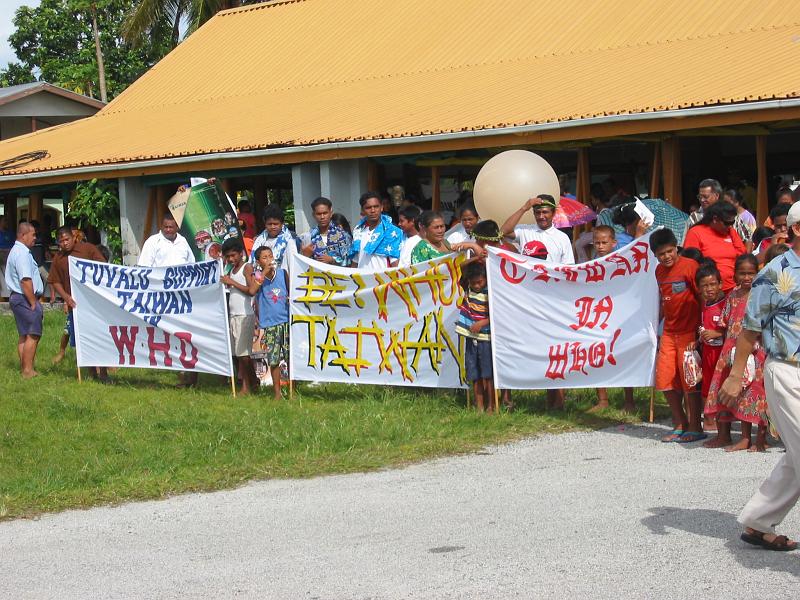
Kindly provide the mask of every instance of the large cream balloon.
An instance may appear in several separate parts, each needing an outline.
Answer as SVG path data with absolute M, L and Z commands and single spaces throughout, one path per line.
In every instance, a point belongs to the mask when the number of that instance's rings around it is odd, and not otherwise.
M 474 184 L 473 196 L 477 210 L 482 220 L 490 219 L 496 221 L 500 227 L 507 218 L 523 205 L 525 201 L 540 194 L 549 194 L 558 202 L 560 195 L 560 187 L 556 173 L 547 161 L 535 153 L 523 150 L 509 150 L 494 156 L 480 170 Z M 520 222 L 529 224 L 534 222 L 533 211 L 527 211 Z

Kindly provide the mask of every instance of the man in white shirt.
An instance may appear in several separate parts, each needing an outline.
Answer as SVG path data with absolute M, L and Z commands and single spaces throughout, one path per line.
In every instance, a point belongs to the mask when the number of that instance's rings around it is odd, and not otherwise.
M 525 255 L 537 258 L 547 262 L 562 264 L 575 264 L 571 241 L 567 235 L 555 228 L 552 224 L 557 204 L 552 196 L 546 194 L 542 194 L 530 199 L 518 210 L 509 217 L 501 228 L 503 235 L 518 241 L 521 252 Z M 547 408 L 563 410 L 565 402 L 564 390 L 546 390 L 547 396 Z M 527 211 L 533 209 L 536 225 L 518 225 L 519 221 Z
M 541 194 L 529 200 L 506 220 L 501 229 L 504 236 L 517 240 L 521 253 L 548 262 L 560 264 L 575 264 L 571 241 L 567 235 L 553 226 L 553 219 L 555 215 L 556 205 L 554 198 L 547 194 Z M 519 222 L 527 211 L 532 209 L 537 224 L 529 225 L 519 225 Z
M 138 266 L 153 267 L 175 266 L 195 262 L 195 257 L 186 239 L 178 233 L 178 226 L 172 215 L 166 214 L 162 219 L 160 231 L 146 240 L 142 248 L 137 264 Z
M 18 226 L 15 243 L 8 255 L 5 274 L 5 282 L 10 291 L 9 304 L 15 319 L 18 332 L 18 352 L 22 377 L 28 379 L 38 375 L 34 368 L 34 362 L 39 340 L 42 334 L 43 310 L 39 299 L 45 287 L 37 264 L 29 249 L 34 245 L 36 236 L 34 226 L 27 222 L 21 222 Z
M 410 205 L 403 208 L 399 211 L 398 225 L 406 237 L 402 247 L 400 258 L 398 264 L 399 267 L 407 267 L 411 265 L 411 255 L 415 247 L 421 240 L 418 229 L 418 219 L 421 213 L 421 209 L 414 205 Z
M 178 233 L 178 226 L 171 214 L 167 213 L 162 219 L 160 232 L 146 239 L 136 265 L 147 267 L 164 267 L 182 265 L 196 262 L 191 248 L 185 238 Z M 187 372 L 179 373 L 179 388 L 195 387 L 198 380 L 198 372 Z

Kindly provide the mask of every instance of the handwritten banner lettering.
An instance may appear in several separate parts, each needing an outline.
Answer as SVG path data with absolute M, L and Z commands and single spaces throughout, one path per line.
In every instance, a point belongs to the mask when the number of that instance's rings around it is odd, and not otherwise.
M 609 255 L 579 265 L 557 265 L 491 248 L 487 264 L 495 381 L 499 389 L 546 389 L 561 388 L 651 386 L 655 357 L 659 299 L 654 273 L 657 262 L 650 251 L 648 235 Z
M 120 266 L 69 257 L 69 264 L 72 292 L 77 305 L 74 313 L 78 366 L 91 366 L 153 368 L 214 373 L 232 376 L 231 356 L 224 291 L 219 281 L 219 264 L 215 261 L 160 268 Z
M 461 289 L 458 284 L 460 256 L 451 255 L 409 267 L 378 272 L 363 272 L 320 263 L 293 252 L 290 261 L 291 298 L 290 369 L 292 379 L 304 380 L 454 388 L 463 386 L 463 345 L 455 332 Z

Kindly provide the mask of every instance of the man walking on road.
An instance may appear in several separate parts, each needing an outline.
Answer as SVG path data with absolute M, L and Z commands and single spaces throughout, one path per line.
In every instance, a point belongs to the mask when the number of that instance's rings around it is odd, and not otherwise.
M 35 355 L 42 332 L 43 320 L 43 309 L 39 299 L 43 292 L 44 287 L 38 266 L 30 250 L 36 240 L 34 227 L 29 222 L 21 222 L 17 229 L 16 240 L 7 258 L 5 277 L 6 284 L 10 291 L 9 304 L 14 315 L 19 336 L 18 349 L 22 377 L 27 379 L 39 375 L 34 369 Z
M 741 537 L 745 542 L 772 550 L 784 551 L 797 549 L 797 542 L 775 532 L 775 526 L 781 523 L 800 498 L 800 202 L 790 208 L 787 220 L 791 250 L 777 257 L 765 266 L 753 282 L 741 333 L 737 341 L 733 366 L 719 393 L 720 400 L 730 406 L 735 405 L 741 392 L 746 363 L 759 336 L 767 355 L 764 371 L 764 380 L 770 415 L 787 449 L 770 474 L 744 508 L 738 519 L 745 529 Z

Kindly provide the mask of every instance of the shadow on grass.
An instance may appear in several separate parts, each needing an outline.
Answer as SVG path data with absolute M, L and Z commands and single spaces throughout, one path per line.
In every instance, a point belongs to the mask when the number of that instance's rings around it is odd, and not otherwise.
M 684 531 L 705 537 L 724 540 L 724 546 L 743 567 L 753 570 L 769 569 L 773 571 L 786 573 L 800 578 L 800 561 L 798 561 L 796 552 L 778 552 L 765 550 L 742 542 L 739 537 L 743 528 L 732 514 L 710 509 L 692 509 L 672 507 L 655 507 L 649 509 L 651 515 L 641 520 L 642 524 L 648 528 L 653 535 L 664 536 L 669 535 L 669 529 Z

